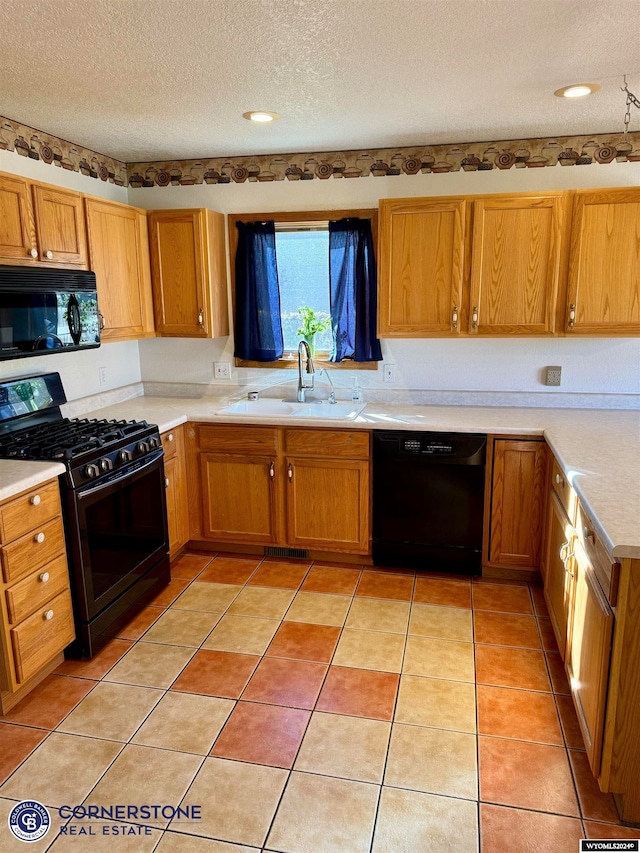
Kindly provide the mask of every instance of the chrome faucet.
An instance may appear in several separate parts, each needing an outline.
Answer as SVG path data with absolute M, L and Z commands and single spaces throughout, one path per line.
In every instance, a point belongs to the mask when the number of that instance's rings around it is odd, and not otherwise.
M 298 381 L 297 398 L 298 402 L 306 402 L 306 391 L 314 388 L 314 378 L 315 370 L 309 345 L 306 341 L 301 340 L 298 347 Z M 304 352 L 306 365 L 304 374 L 303 375 L 302 360 L 303 351 Z

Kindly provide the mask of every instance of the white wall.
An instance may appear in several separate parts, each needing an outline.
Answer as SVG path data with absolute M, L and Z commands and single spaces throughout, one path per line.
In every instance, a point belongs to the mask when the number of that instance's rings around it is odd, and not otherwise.
M 68 399 L 72 400 L 137 382 L 141 380 L 138 341 L 106 344 L 97 349 L 0 362 L 0 380 L 51 371 L 58 371 L 61 375 Z M 85 177 L 79 173 L 65 170 L 6 151 L 0 150 L 0 170 L 33 179 L 116 201 L 127 203 L 127 188 Z M 99 367 L 106 367 L 106 384 L 101 386 L 99 380 Z
M 510 338 L 493 340 L 483 339 L 382 340 L 383 359 L 397 365 L 397 380 L 394 389 L 446 391 L 485 391 L 552 392 L 560 397 L 570 392 L 588 394 L 640 394 L 640 339 Z M 466 173 L 327 180 L 129 189 L 129 202 L 144 208 L 208 207 L 228 214 L 233 213 L 359 207 L 376 207 L 379 198 L 487 193 L 640 185 L 640 163 L 616 163 L 605 166 L 597 165 Z M 139 342 L 142 379 L 150 382 L 213 383 L 213 361 L 232 361 L 233 341 L 227 338 L 217 341 L 149 340 Z M 547 365 L 563 366 L 562 388 L 555 390 L 542 385 L 542 368 Z M 391 386 L 381 386 L 381 371 L 359 372 L 362 384 L 391 390 Z M 256 371 L 234 371 L 234 382 L 256 382 Z M 346 372 L 334 375 L 340 385 L 349 386 L 352 378 Z M 272 371 L 272 381 L 282 378 L 282 371 Z

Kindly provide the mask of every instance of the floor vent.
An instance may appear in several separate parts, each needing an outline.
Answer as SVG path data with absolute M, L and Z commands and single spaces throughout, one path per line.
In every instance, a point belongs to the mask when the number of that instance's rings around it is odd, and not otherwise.
M 267 556 L 297 558 L 307 558 L 307 549 L 301 549 L 282 547 L 267 546 L 265 549 L 265 556 Z

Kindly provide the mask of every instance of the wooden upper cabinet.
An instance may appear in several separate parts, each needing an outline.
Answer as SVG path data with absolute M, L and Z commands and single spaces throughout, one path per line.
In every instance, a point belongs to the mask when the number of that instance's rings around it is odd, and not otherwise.
M 575 334 L 637 335 L 640 331 L 640 188 L 607 190 L 588 192 L 577 192 L 575 197 L 570 252 L 566 323 L 567 332 Z
M 104 325 L 101 335 L 103 342 L 147 337 L 154 335 L 153 314 L 146 212 L 123 204 L 85 197 L 90 266 L 96 274 L 99 310 L 102 316 Z
M 38 256 L 32 205 L 31 201 L 29 184 L 24 180 L 0 174 L 0 262 L 17 260 L 32 263 Z
M 381 337 L 416 337 L 459 333 L 463 294 L 463 282 L 468 209 L 467 201 L 459 199 L 409 199 L 405 200 L 380 200 L 379 302 L 379 333 Z
M 183 210 L 154 211 L 149 213 L 149 229 L 156 332 L 160 336 L 194 337 L 209 338 L 229 335 L 224 219 L 223 215 L 204 209 Z
M 489 540 L 489 562 L 494 565 L 517 569 L 537 569 L 540 565 L 542 532 L 544 524 L 545 491 L 547 463 L 547 451 L 545 442 L 513 439 L 495 439 L 493 449 L 492 492 L 491 497 Z
M 34 208 L 40 260 L 54 264 L 67 264 L 87 268 L 87 250 L 82 195 L 76 192 L 37 184 L 33 184 Z
M 469 325 L 469 334 L 505 335 L 526 335 L 553 334 L 555 330 L 555 317 L 560 274 L 564 199 L 561 193 L 538 196 L 484 198 L 474 202 L 474 216 Z

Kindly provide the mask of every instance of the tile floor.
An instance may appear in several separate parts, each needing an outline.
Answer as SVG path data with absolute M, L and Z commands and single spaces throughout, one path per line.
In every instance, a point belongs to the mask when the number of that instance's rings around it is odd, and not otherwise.
M 90 662 L 66 662 L 0 722 L 0 848 L 4 853 L 23 848 L 6 830 L 6 818 L 15 801 L 33 797 L 48 806 L 130 804 L 202 805 L 202 820 L 162 817 L 157 821 L 67 820 L 53 812 L 52 830 L 32 850 L 185 853 L 447 853 L 574 853 L 581 837 L 638 838 L 640 831 L 619 826 L 612 797 L 600 793 L 591 773 L 540 589 L 526 585 L 320 564 L 189 554 L 173 564 L 171 585 Z M 92 824 L 94 837 L 69 834 Z

